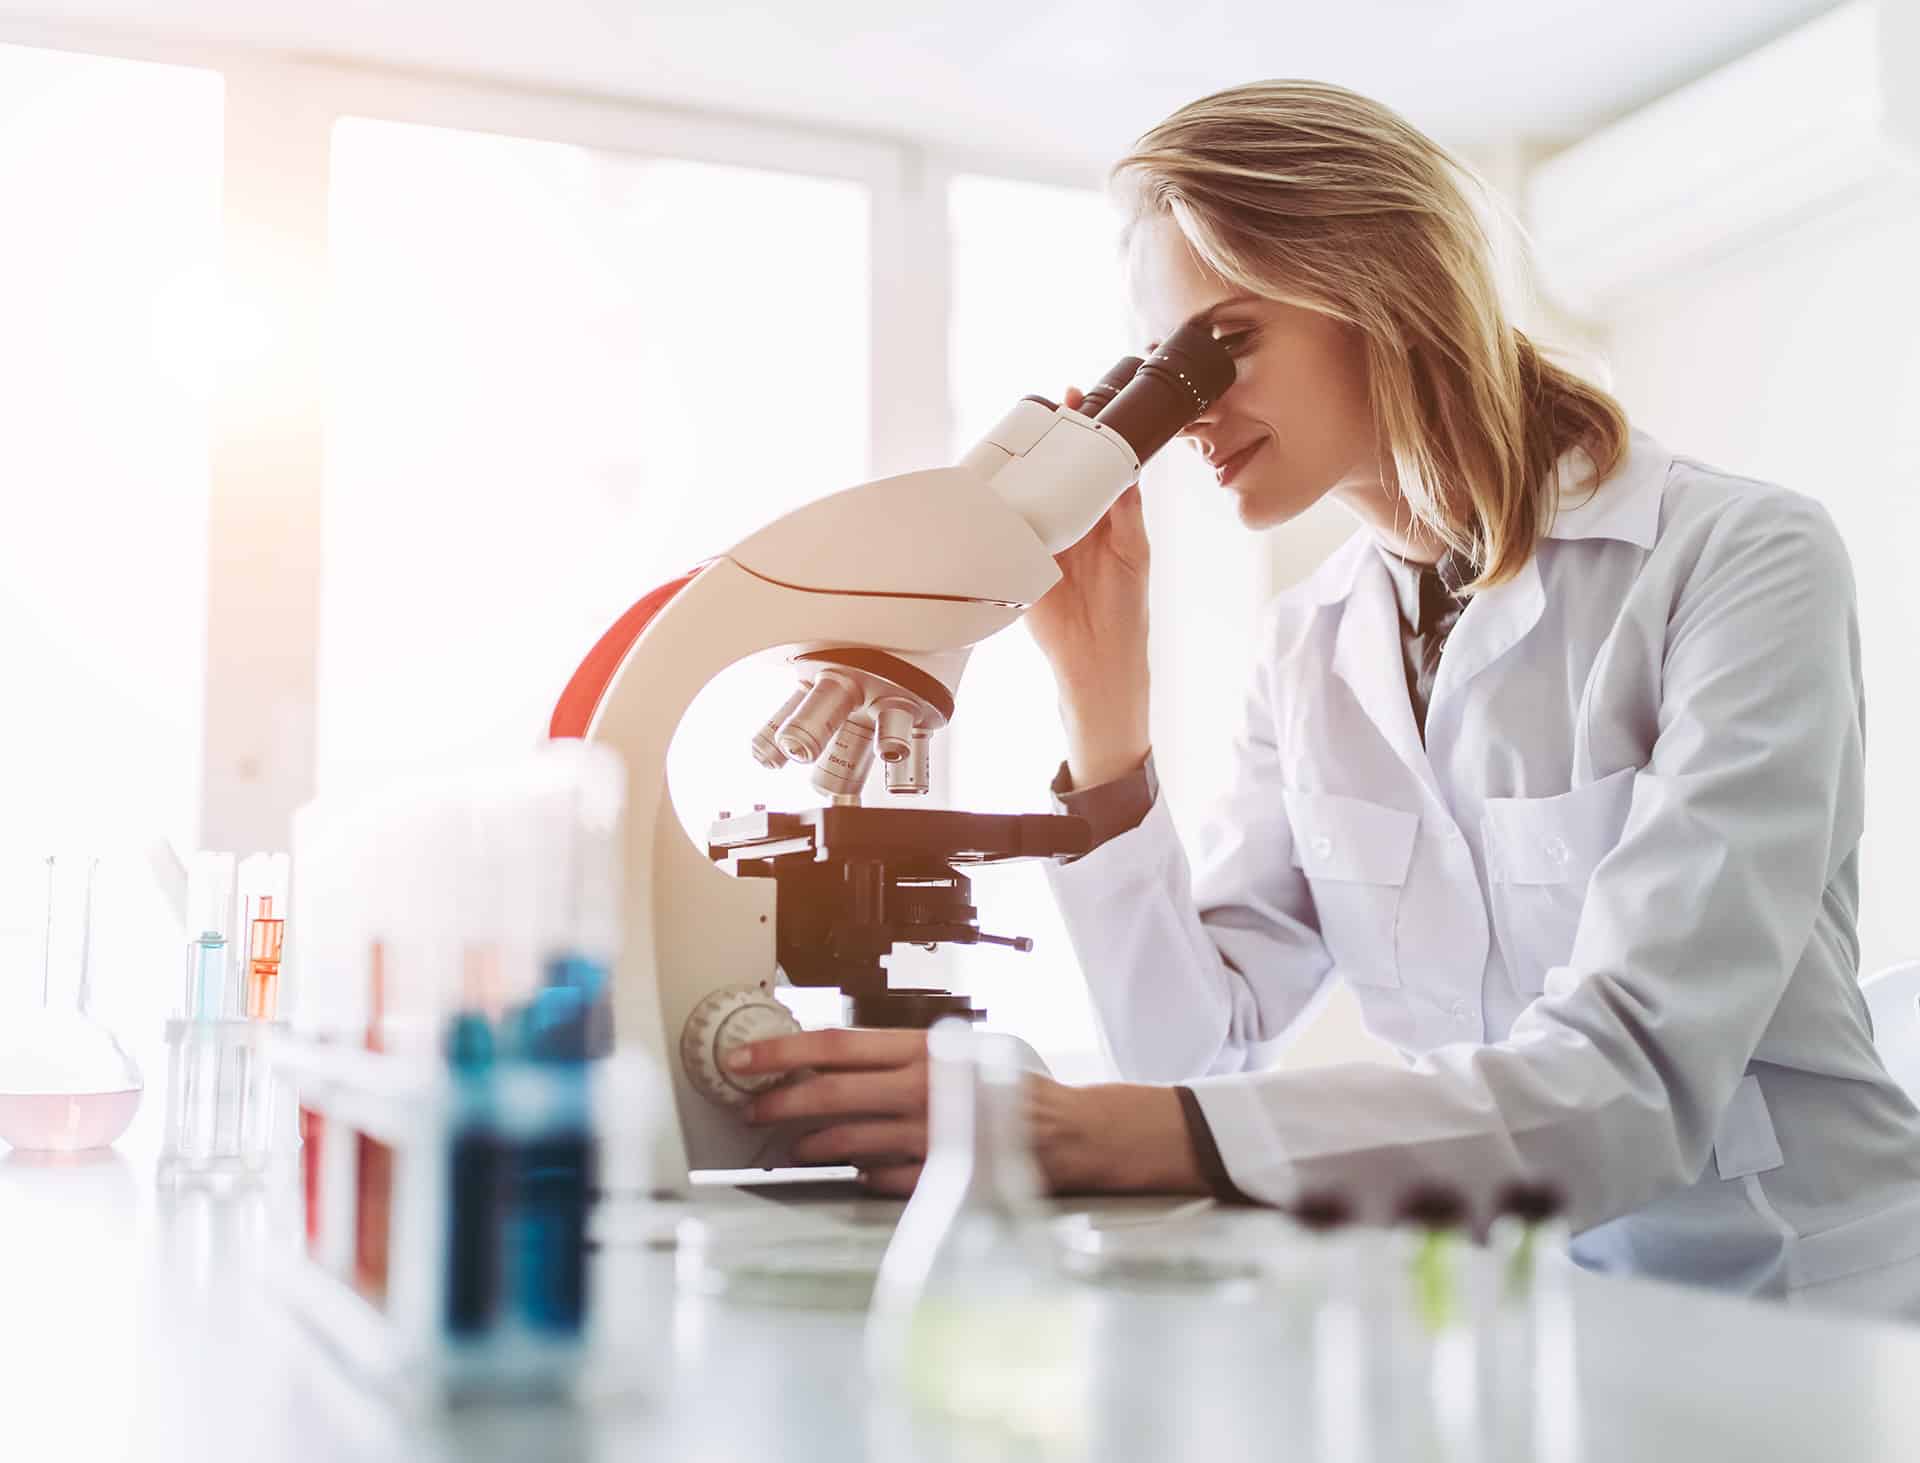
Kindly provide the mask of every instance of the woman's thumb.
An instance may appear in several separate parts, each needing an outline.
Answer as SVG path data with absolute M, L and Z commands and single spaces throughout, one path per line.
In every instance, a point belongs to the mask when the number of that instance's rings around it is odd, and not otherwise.
M 1148 547 L 1148 539 L 1140 488 L 1137 482 L 1123 492 L 1109 511 L 1111 546 L 1124 557 L 1136 561 L 1143 559 Z

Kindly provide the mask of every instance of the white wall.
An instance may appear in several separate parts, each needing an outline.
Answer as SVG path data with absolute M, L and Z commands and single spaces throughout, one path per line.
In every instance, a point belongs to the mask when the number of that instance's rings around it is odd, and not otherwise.
M 1641 293 L 1615 309 L 1607 325 L 1615 386 L 1632 416 L 1673 450 L 1806 492 L 1827 505 L 1849 547 L 1858 586 L 1868 706 L 1868 822 L 1862 854 L 1862 971 L 1920 954 L 1920 926 L 1911 892 L 1920 869 L 1920 659 L 1914 647 L 1920 632 L 1920 179 L 1754 243 L 1714 266 Z

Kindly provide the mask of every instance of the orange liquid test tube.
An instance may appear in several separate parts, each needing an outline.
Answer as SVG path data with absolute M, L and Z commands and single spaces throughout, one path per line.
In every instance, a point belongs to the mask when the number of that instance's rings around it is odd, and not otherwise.
M 251 922 L 245 1012 L 250 1019 L 272 1020 L 276 1016 L 279 975 L 286 922 L 273 916 L 273 900 L 271 896 L 261 896 L 259 903 L 259 915 Z

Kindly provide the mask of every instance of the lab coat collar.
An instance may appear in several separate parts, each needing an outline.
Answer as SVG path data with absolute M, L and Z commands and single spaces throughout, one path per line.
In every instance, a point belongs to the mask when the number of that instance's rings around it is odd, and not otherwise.
M 1390 573 L 1370 533 L 1361 532 L 1335 553 L 1310 582 L 1312 597 L 1321 605 L 1343 604 L 1332 666 L 1402 761 L 1437 796 L 1438 790 L 1406 690 L 1395 597 Z M 1649 438 L 1635 433 L 1617 470 L 1593 492 L 1593 464 L 1583 451 L 1568 452 L 1557 466 L 1554 486 L 1560 505 L 1547 536 L 1556 539 L 1615 538 L 1650 549 L 1657 533 L 1662 495 L 1672 458 Z M 1473 596 L 1450 638 L 1436 678 L 1428 713 L 1430 733 L 1471 680 L 1523 640 L 1541 619 L 1546 598 L 1538 554 L 1533 554 L 1510 579 Z
M 1377 728 L 1406 767 L 1438 796 L 1438 790 L 1413 714 L 1400 647 L 1401 624 L 1388 566 L 1373 547 L 1370 534 L 1355 535 L 1362 552 L 1355 564 L 1346 567 L 1345 581 L 1351 591 L 1341 612 L 1331 660 L 1335 674 L 1346 683 L 1366 716 Z
M 1598 488 L 1594 486 L 1594 463 L 1584 450 L 1576 447 L 1561 457 L 1556 469 L 1557 512 L 1546 536 L 1558 540 L 1609 538 L 1633 543 L 1643 549 L 1651 549 L 1657 536 L 1664 488 L 1674 457 L 1644 432 L 1631 432 L 1625 453 L 1613 472 Z
M 1351 536 L 1329 556 L 1307 581 L 1308 592 L 1315 603 L 1322 607 L 1342 603 L 1349 597 L 1360 574 L 1370 561 L 1379 562 L 1379 552 L 1371 530 L 1364 528 Z M 1379 566 L 1384 576 L 1386 567 L 1382 562 Z
M 1610 537 L 1650 550 L 1657 536 L 1664 489 L 1674 458 L 1646 433 L 1633 431 L 1619 465 L 1597 489 L 1593 484 L 1594 464 L 1584 449 L 1574 448 L 1562 456 L 1554 469 L 1558 510 L 1545 536 L 1559 541 Z M 1369 559 L 1377 557 L 1378 549 L 1370 531 L 1363 528 L 1332 554 L 1308 581 L 1308 590 L 1316 605 L 1328 606 L 1347 601 Z

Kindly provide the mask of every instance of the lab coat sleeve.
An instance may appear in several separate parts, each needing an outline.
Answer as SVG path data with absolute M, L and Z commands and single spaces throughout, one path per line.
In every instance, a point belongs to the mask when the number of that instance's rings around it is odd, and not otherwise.
M 1283 1204 L 1306 1190 L 1339 1189 L 1367 1214 L 1383 1215 L 1411 1181 L 1439 1179 L 1480 1197 L 1521 1173 L 1551 1177 L 1565 1191 L 1576 1228 L 1594 1226 L 1697 1180 L 1709 1161 L 1716 1128 L 1812 935 L 1823 892 L 1859 840 L 1863 754 L 1858 643 L 1850 568 L 1836 532 L 1815 503 L 1772 493 L 1727 506 L 1696 547 L 1668 616 L 1657 724 L 1648 765 L 1636 773 L 1623 836 L 1591 874 L 1569 959 L 1499 1044 L 1441 1046 L 1408 1069 L 1354 1066 L 1203 1081 L 1194 1086 L 1235 1184 L 1256 1197 Z
M 1205 829 L 1197 866 L 1191 868 L 1163 794 L 1138 827 L 1118 835 L 1072 863 L 1050 866 L 1049 880 L 1089 988 L 1105 1044 L 1120 1076 L 1129 1080 L 1169 1082 L 1245 1069 L 1254 1045 L 1280 1038 L 1314 1005 L 1331 965 L 1316 927 L 1308 885 L 1293 861 L 1275 733 L 1272 659 L 1257 665 L 1234 749 L 1234 774 L 1225 804 Z M 1276 608 L 1268 617 L 1263 645 L 1274 642 Z

